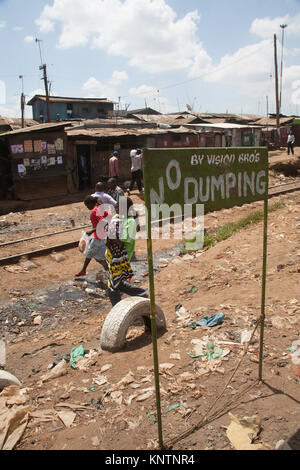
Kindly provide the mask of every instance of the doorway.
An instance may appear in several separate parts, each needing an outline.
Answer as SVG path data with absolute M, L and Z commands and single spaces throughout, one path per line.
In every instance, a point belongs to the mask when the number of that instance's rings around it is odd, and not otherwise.
M 90 145 L 77 145 L 77 162 L 78 168 L 79 186 L 79 190 L 87 189 L 91 187 L 91 179 L 90 175 L 91 171 Z

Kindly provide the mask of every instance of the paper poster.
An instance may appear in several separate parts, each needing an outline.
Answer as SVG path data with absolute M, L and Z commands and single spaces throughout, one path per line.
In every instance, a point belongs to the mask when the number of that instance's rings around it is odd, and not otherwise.
M 31 140 L 28 140 L 24 141 L 24 151 L 25 153 L 29 153 L 33 152 L 33 145 Z
M 47 142 L 46 141 L 42 141 L 42 151 L 47 151 Z
M 34 152 L 41 152 L 42 150 L 42 141 L 40 140 L 36 140 L 38 141 L 34 141 Z
M 18 164 L 18 173 L 22 175 L 26 174 L 26 169 L 24 165 L 22 164 Z
M 63 139 L 59 138 L 55 141 L 55 146 L 56 150 L 61 151 L 63 150 L 64 146 Z
M 43 165 L 47 165 L 47 156 L 42 156 L 41 159 L 41 164 Z
M 50 157 L 48 161 L 48 166 L 51 166 L 56 164 L 56 160 L 55 157 Z
M 14 154 L 23 153 L 24 149 L 23 150 L 23 145 L 19 144 L 20 145 L 12 145 L 11 148 L 11 153 Z
M 31 167 L 32 167 L 34 171 L 40 170 L 41 168 L 41 160 L 39 159 L 31 159 Z
M 63 157 L 62 156 L 58 156 L 57 159 L 57 163 L 58 165 L 63 164 Z
M 52 155 L 54 154 L 55 156 L 56 152 L 55 145 L 53 144 L 48 144 L 48 154 Z
M 29 159 L 25 159 L 24 158 L 23 163 L 25 167 L 30 166 L 30 160 Z

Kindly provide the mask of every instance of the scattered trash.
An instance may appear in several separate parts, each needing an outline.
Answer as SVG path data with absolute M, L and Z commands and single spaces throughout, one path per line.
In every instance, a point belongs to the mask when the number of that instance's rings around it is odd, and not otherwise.
M 214 342 L 211 341 L 206 344 L 205 350 L 203 353 L 203 344 L 197 344 L 194 348 L 194 353 L 190 352 L 188 352 L 188 354 L 191 358 L 195 359 L 202 358 L 207 358 L 208 361 L 212 361 L 221 357 L 225 355 L 229 354 L 230 350 L 225 350 L 225 351 L 217 346 L 215 346 Z
M 119 405 L 123 404 L 122 403 L 123 397 L 123 393 L 120 391 L 115 391 L 110 394 L 110 395 L 113 401 L 117 403 Z
M 72 411 L 61 411 L 57 413 L 58 416 L 65 426 L 66 428 L 70 428 L 76 418 L 77 414 Z
M 8 387 L 12 385 L 16 385 L 21 387 L 22 385 L 21 383 L 15 376 L 8 372 L 3 370 L 0 370 L 0 391 L 6 387 Z
M 226 432 L 228 438 L 233 446 L 237 450 L 258 450 L 263 448 L 262 444 L 252 444 L 256 440 L 261 429 L 261 421 L 258 415 L 250 417 L 243 417 L 241 420 L 232 414 L 230 412 L 229 415 L 231 422 Z
M 202 327 L 205 326 L 211 327 L 215 326 L 220 325 L 223 323 L 225 316 L 224 314 L 220 313 L 217 314 L 210 317 L 205 317 L 198 321 L 189 323 L 186 326 L 186 327 L 191 328 L 195 328 L 198 326 Z
M 107 378 L 103 375 L 98 375 L 93 378 L 93 381 L 96 385 L 101 386 L 108 383 Z
M 89 354 L 88 354 L 84 357 L 81 356 L 77 357 L 76 365 L 76 369 L 86 372 L 88 371 L 90 367 L 96 364 L 98 357 L 98 352 L 96 351 L 90 351 Z
M 43 376 L 42 377 L 41 379 L 42 383 L 59 377 L 64 375 L 68 373 L 68 366 L 66 361 L 64 360 L 62 360 L 49 372 Z
M 300 365 L 300 340 L 297 340 L 292 343 L 292 347 L 288 349 L 292 352 L 292 354 L 291 359 L 293 364 L 296 365 Z
M 198 289 L 197 287 L 193 285 L 189 290 L 189 292 L 194 294 L 197 293 Z
M 16 445 L 22 437 L 28 424 L 30 408 L 29 406 L 21 406 L 19 404 L 23 405 L 24 401 L 24 396 L 18 387 L 7 387 L 0 395 L 0 414 L 1 418 L 0 427 L 0 450 L 13 450 Z M 10 405 L 9 403 L 13 404 L 14 406 Z
M 175 404 L 171 406 L 166 410 L 166 414 L 169 413 L 169 412 L 174 410 L 180 407 L 181 405 L 182 404 L 177 404 L 179 403 Z
M 102 374 L 103 373 L 107 371 L 113 367 L 112 364 L 108 364 L 104 365 L 100 370 Z
M 85 353 L 84 347 L 85 346 L 81 345 L 77 347 L 72 349 L 71 351 L 70 358 L 70 364 L 72 368 L 76 369 L 77 360 L 80 356 L 81 357 L 83 358 Z
M 149 391 L 137 397 L 136 401 L 139 402 L 144 401 L 151 397 L 153 395 L 153 391 Z
M 40 326 L 42 323 L 42 317 L 43 316 L 39 315 L 35 317 L 33 323 L 35 325 Z
M 53 253 L 50 255 L 52 259 L 58 263 L 59 263 L 66 260 L 66 257 L 64 255 L 55 253 Z
M 92 439 L 92 446 L 94 447 L 98 447 L 100 444 L 100 442 L 97 436 L 94 436 Z
M 33 270 L 31 269 L 36 269 L 38 266 L 34 263 L 30 261 L 27 261 L 23 263 L 23 267 L 28 271 Z
M 149 419 L 151 423 L 152 424 L 156 424 L 158 421 L 157 420 L 152 418 L 151 415 L 150 411 L 147 415 L 147 416 Z
M 181 358 L 181 357 L 179 353 L 174 353 L 170 355 L 170 360 L 179 360 L 180 362 Z

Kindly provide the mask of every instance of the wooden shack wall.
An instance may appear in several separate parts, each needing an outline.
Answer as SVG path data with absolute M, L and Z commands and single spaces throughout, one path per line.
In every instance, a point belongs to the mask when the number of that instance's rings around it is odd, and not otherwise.
M 17 134 L 8 136 L 13 180 L 16 199 L 24 200 L 41 199 L 57 195 L 63 195 L 67 194 L 67 139 L 64 130 L 51 131 L 47 131 L 39 132 L 35 131 Z

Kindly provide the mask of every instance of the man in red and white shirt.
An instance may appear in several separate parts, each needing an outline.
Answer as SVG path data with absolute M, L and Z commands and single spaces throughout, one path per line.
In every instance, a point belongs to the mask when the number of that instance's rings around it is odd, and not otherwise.
M 85 199 L 84 203 L 87 208 L 91 211 L 90 218 L 93 228 L 94 229 L 86 233 L 93 238 L 90 244 L 83 267 L 80 272 L 75 275 L 75 277 L 81 277 L 87 274 L 86 270 L 92 258 L 101 264 L 105 271 L 107 271 L 107 264 L 105 259 L 106 243 L 105 245 L 106 237 L 106 233 L 105 228 L 110 219 L 112 215 L 109 211 L 103 211 L 101 207 L 98 202 L 102 201 L 91 196 L 90 196 Z

